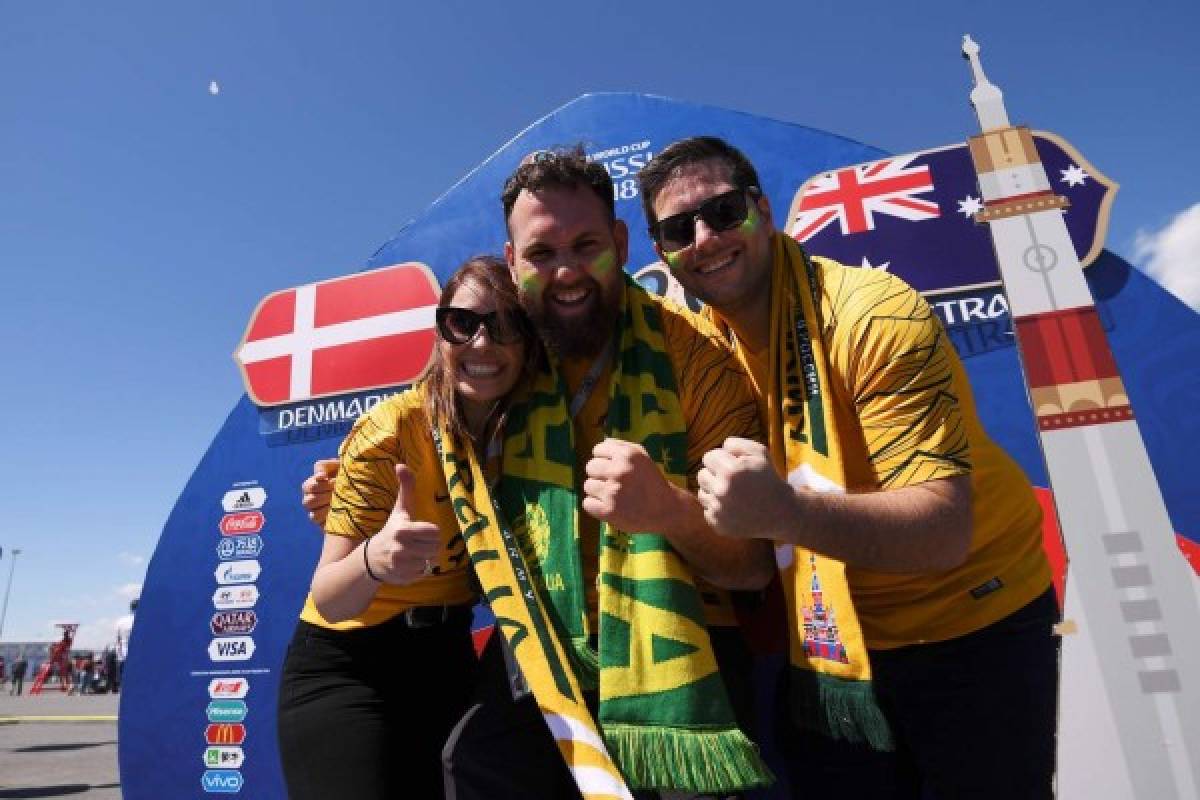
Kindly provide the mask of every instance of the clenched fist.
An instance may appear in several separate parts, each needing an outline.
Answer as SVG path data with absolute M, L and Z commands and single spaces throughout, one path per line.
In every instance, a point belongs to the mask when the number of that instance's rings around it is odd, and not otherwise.
M 624 531 L 664 533 L 671 522 L 672 511 L 678 507 L 676 490 L 641 445 L 621 440 L 608 438 L 597 444 L 585 468 L 587 477 L 583 485 L 583 511 Z
M 326 459 L 316 461 L 313 466 L 313 474 L 302 483 L 302 506 L 307 510 L 310 520 L 319 527 L 323 526 L 328 513 L 333 492 L 334 480 L 341 466 L 337 459 Z
M 697 477 L 699 489 L 697 496 L 709 525 L 721 535 L 737 538 L 778 538 L 776 532 L 795 523 L 797 513 L 795 491 L 779 476 L 771 462 L 767 448 L 758 442 L 730 436 L 721 447 L 704 454 L 702 467 Z

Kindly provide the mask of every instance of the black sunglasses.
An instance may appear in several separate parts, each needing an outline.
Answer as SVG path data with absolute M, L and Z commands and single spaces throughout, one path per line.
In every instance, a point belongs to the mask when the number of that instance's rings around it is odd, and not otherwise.
M 650 226 L 649 231 L 661 248 L 669 252 L 681 250 L 693 244 L 695 240 L 695 220 L 700 217 L 713 231 L 722 232 L 735 228 L 744 222 L 748 215 L 748 196 L 757 197 L 759 193 L 756 186 L 745 189 L 734 189 L 710 198 L 694 209 L 669 216 Z
M 441 338 L 452 345 L 464 345 L 475 339 L 481 326 L 486 328 L 490 341 L 496 344 L 512 344 L 522 339 L 522 331 L 512 320 L 500 315 L 498 311 L 479 313 L 468 309 L 449 306 L 436 308 L 435 315 L 437 328 Z

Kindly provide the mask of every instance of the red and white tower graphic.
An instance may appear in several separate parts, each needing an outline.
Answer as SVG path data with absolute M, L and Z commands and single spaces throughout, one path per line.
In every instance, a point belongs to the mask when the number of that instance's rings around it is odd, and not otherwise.
M 1028 128 L 1010 125 L 1000 89 L 989 82 L 978 59 L 979 46 L 967 36 L 962 48 L 975 76 L 971 99 L 983 132 L 968 141 L 985 207 L 975 219 L 988 225 L 1007 296 L 1069 563 L 1065 593 L 1059 726 L 1058 794 L 1059 798 L 1200 798 L 1200 616 L 1195 575 L 1181 553 L 1129 402 L 1061 212 L 1068 200 L 1054 193 Z

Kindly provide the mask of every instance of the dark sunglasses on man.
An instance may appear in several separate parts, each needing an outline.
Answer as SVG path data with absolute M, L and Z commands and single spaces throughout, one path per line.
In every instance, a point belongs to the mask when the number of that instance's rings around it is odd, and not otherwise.
M 649 232 L 662 249 L 669 252 L 685 249 L 695 242 L 695 219 L 702 219 L 710 229 L 716 232 L 728 231 L 742 224 L 748 216 L 750 198 L 758 198 L 760 192 L 757 187 L 751 186 L 744 189 L 735 189 L 713 196 L 694 209 L 666 217 L 650 226 Z
M 468 309 L 449 306 L 436 308 L 435 316 L 437 329 L 441 338 L 452 345 L 465 345 L 475 339 L 481 327 L 486 328 L 490 342 L 503 345 L 515 343 L 521 338 L 522 332 L 515 322 L 501 315 L 495 310 L 485 313 L 481 313 Z

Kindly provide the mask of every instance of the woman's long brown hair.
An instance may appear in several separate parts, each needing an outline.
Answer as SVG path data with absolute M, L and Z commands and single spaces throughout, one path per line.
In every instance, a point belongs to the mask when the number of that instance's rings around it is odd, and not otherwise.
M 477 255 L 465 261 L 445 284 L 439 297 L 438 307 L 447 305 L 456 292 L 466 284 L 493 298 L 498 313 L 505 323 L 520 332 L 525 349 L 523 368 L 517 386 L 535 373 L 542 357 L 541 342 L 528 318 L 519 305 L 517 292 L 505 260 L 491 255 Z M 459 443 L 472 441 L 454 386 L 454 378 L 442 354 L 442 341 L 439 334 L 434 347 L 433 357 L 421 379 L 426 387 L 426 412 L 432 426 L 444 419 L 448 431 Z M 500 400 L 500 407 L 493 413 L 498 416 L 505 412 L 509 396 Z

